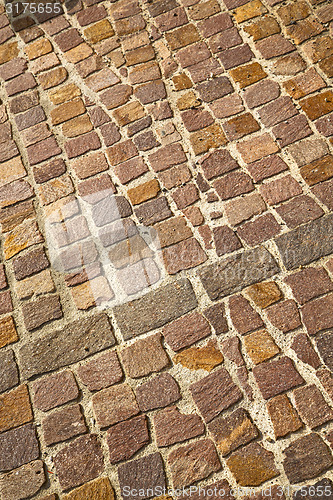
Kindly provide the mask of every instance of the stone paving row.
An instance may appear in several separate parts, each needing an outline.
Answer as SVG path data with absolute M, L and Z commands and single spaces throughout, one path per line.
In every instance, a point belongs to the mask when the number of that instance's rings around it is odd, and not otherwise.
M 333 498 L 333 93 L 330 86 L 333 73 L 333 3 L 320 0 L 121 0 L 115 1 L 71 0 L 59 14 L 9 15 L 0 4 L 0 221 L 1 225 L 0 294 L 0 499 L 91 500 L 154 498 L 165 488 L 164 499 L 177 498 L 187 486 L 203 488 L 191 497 L 200 500 L 205 490 L 211 499 Z

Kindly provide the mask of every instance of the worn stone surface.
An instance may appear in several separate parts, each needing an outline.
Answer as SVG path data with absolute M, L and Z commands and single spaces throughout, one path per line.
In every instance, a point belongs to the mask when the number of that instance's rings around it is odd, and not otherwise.
M 153 372 L 157 372 L 169 365 L 169 359 L 161 343 L 161 335 L 158 334 L 138 341 L 121 351 L 121 358 L 125 368 L 126 373 L 132 378 L 142 377 Z
M 33 391 L 33 398 L 34 406 L 39 409 L 45 411 L 64 404 L 77 398 L 79 394 L 79 390 L 72 372 L 68 371 L 64 371 L 57 374 L 45 377 L 33 383 L 32 387 Z
M 296 389 L 293 393 L 296 408 L 303 421 L 312 429 L 330 421 L 333 419 L 333 411 L 326 402 L 318 388 L 314 385 L 310 385 Z
M 139 410 L 134 394 L 130 387 L 126 382 L 115 386 L 104 389 L 98 392 L 93 396 L 92 401 L 93 407 L 97 422 L 101 427 L 105 427 L 129 418 L 137 414 Z
M 258 430 L 251 420 L 247 412 L 241 408 L 226 417 L 220 416 L 213 420 L 208 426 L 209 430 L 211 433 L 218 449 L 224 457 L 241 446 L 245 445 L 254 439 L 258 436 Z
M 194 414 L 184 415 L 174 406 L 170 407 L 160 411 L 154 416 L 154 426 L 156 435 L 157 445 L 161 447 L 164 446 L 169 446 L 176 443 L 184 441 L 188 439 L 196 437 L 204 433 L 204 426 L 202 421 L 198 415 Z
M 45 443 L 49 446 L 85 433 L 87 430 L 81 410 L 80 405 L 72 405 L 58 411 L 53 412 L 45 417 L 42 422 L 42 430 Z
M 223 410 L 228 408 L 243 397 L 242 393 L 239 388 L 235 385 L 231 377 L 225 368 L 221 368 L 216 371 L 191 385 L 190 390 L 193 398 L 197 406 L 205 421 L 208 422 L 220 414 Z
M 21 427 L 0 434 L 0 468 L 1 472 L 7 471 L 18 468 L 22 465 L 32 461 L 38 459 L 39 455 L 39 447 L 34 426 L 32 424 L 28 424 Z
M 332 234 L 333 184 L 333 94 L 330 88 L 333 64 L 333 10 L 328 0 L 303 0 L 287 3 L 280 0 L 148 0 L 120 0 L 106 5 L 96 0 L 66 4 L 61 14 L 11 15 L 0 5 L 0 206 L 1 242 L 0 291 L 0 497 L 4 499 L 40 498 L 48 500 L 129 498 L 124 486 L 136 488 L 133 498 L 157 497 L 157 491 L 138 491 L 139 486 L 187 484 L 198 488 L 191 496 L 219 498 L 279 498 L 280 485 L 287 496 L 299 498 L 301 494 L 286 489 L 296 478 L 306 498 L 314 497 L 312 487 L 331 473 L 320 441 L 299 448 L 302 458 L 283 474 L 283 450 L 315 430 L 332 449 L 333 357 L 333 258 Z M 224 468 L 217 467 L 215 446 Z M 236 491 L 247 484 L 254 492 Z M 208 450 L 200 451 L 201 442 L 209 443 Z M 40 442 L 35 449 L 34 426 Z M 171 468 L 167 458 L 176 457 Z
M 333 252 L 332 243 L 332 216 L 328 215 L 316 220 L 308 223 L 287 233 L 277 237 L 275 241 L 278 247 L 284 264 L 288 270 L 297 269 L 299 266 L 308 264 Z
M 154 453 L 119 466 L 118 471 L 119 484 L 122 491 L 127 491 L 123 489 L 126 485 L 130 490 L 136 490 L 137 493 L 132 495 L 132 498 L 148 498 L 153 495 L 146 494 L 139 496 L 139 489 L 146 493 L 149 488 L 161 488 L 162 492 L 166 484 L 164 468 L 162 458 L 159 453 Z M 125 498 L 124 493 L 121 495 Z
M 204 479 L 212 473 L 221 469 L 221 465 L 219 459 L 212 441 L 208 439 L 200 440 L 192 444 L 177 448 L 177 449 L 171 452 L 168 458 L 168 464 L 171 470 L 172 479 L 174 488 L 185 487 L 201 479 Z
M 112 426 L 107 432 L 106 440 L 109 450 L 110 459 L 111 463 L 118 463 L 118 462 L 130 459 L 134 454 L 149 442 L 149 434 L 147 424 L 147 418 L 143 415 L 141 415 L 132 419 L 124 421 Z
M 98 477 L 104 468 L 102 451 L 96 435 L 91 434 L 87 436 L 80 437 L 73 441 L 58 452 L 54 458 L 54 462 L 62 491 L 81 485 L 90 480 Z
M 41 374 L 71 364 L 113 345 L 115 341 L 110 326 L 105 314 L 93 316 L 89 319 L 72 323 L 66 326 L 66 330 L 55 331 L 50 333 L 46 336 L 42 336 L 22 346 L 19 352 L 19 357 L 22 368 L 22 372 L 25 377 L 31 377 L 37 374 Z
M 267 409 L 274 428 L 274 433 L 276 438 L 284 437 L 290 433 L 299 430 L 303 425 L 295 409 L 286 395 L 282 394 L 277 396 L 273 398 L 267 402 Z
M 314 433 L 311 433 L 296 440 L 284 450 L 285 457 L 283 464 L 285 472 L 290 482 L 293 484 L 313 478 L 320 474 L 332 466 L 333 460 L 332 455 L 328 447 L 319 435 Z
M 279 473 L 275 465 L 273 453 L 268 451 L 257 443 L 252 443 L 238 451 L 233 453 L 227 461 L 227 465 L 238 483 L 242 486 L 258 486 L 264 482 L 279 475 Z
M 277 360 L 265 362 L 258 365 L 253 369 L 253 373 L 262 394 L 265 399 L 268 399 L 296 386 L 301 385 L 304 381 L 300 374 L 296 370 L 291 359 L 287 357 L 284 357 Z
M 174 361 L 178 363 L 191 370 L 196 370 L 203 369 L 207 371 L 210 371 L 223 362 L 223 356 L 221 352 L 217 349 L 217 345 L 214 341 L 210 341 L 203 347 L 193 347 L 186 349 L 179 353 L 174 357 Z
M 115 500 L 114 492 L 110 482 L 108 478 L 104 477 L 89 482 L 82 486 L 63 496 L 64 500 L 88 500 L 94 498 L 97 500 Z M 55 498 L 51 498 L 48 500 L 55 500 Z M 46 498 L 43 500 L 47 500 Z
M 237 292 L 250 285 L 274 275 L 279 272 L 279 267 L 270 253 L 263 248 L 261 247 L 255 249 L 246 251 L 234 257 L 224 259 L 219 263 L 209 265 L 199 272 L 199 276 L 210 298 L 214 300 L 231 294 Z
M 141 411 L 146 411 L 167 406 L 178 401 L 181 397 L 178 384 L 172 376 L 168 373 L 163 373 L 151 379 L 139 386 L 136 390 L 136 397 Z
M 115 318 L 124 338 L 127 339 L 145 332 L 155 329 L 195 308 L 196 304 L 195 296 L 190 283 L 187 279 L 184 279 L 161 288 L 137 300 L 114 308 Z
M 19 383 L 19 375 L 17 366 L 15 360 L 14 354 L 12 350 L 8 350 L 0 353 L 0 393 L 4 392 L 12 388 Z
M 46 480 L 44 469 L 44 463 L 40 460 L 36 460 L 4 475 L 0 480 L 0 491 L 4 494 L 8 500 L 16 500 L 19 498 L 25 498 L 30 497 L 38 493 Z

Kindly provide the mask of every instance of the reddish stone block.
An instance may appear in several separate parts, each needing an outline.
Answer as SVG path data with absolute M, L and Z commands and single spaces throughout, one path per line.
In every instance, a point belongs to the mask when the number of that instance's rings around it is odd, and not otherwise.
M 8 290 L 9 291 L 1 292 L 0 295 L 0 314 L 5 314 L 10 312 L 13 311 L 13 306 L 10 291 Z
M 27 152 L 28 158 L 30 165 L 34 165 L 46 160 L 52 157 L 62 153 L 62 151 L 58 145 L 54 136 L 48 138 L 36 143 L 32 145 L 27 148 Z
M 290 299 L 278 303 L 271 306 L 266 309 L 266 311 L 269 321 L 277 328 L 281 330 L 286 333 L 299 327 L 301 324 L 299 313 L 296 303 Z
M 244 90 L 243 96 L 246 102 L 250 109 L 260 106 L 278 98 L 280 94 L 280 89 L 279 84 L 271 80 L 265 79 Z
M 324 268 L 321 267 L 317 268 L 310 267 L 295 273 L 289 276 L 284 280 L 291 288 L 294 296 L 298 302 L 302 305 L 316 297 L 323 295 L 333 290 L 333 284 Z
M 129 159 L 137 155 L 137 150 L 132 140 L 129 139 L 111 147 L 107 149 L 107 154 L 110 162 L 112 166 L 116 165 Z
M 243 335 L 264 326 L 264 324 L 259 314 L 254 310 L 250 304 L 245 298 L 240 295 L 237 295 L 229 299 L 229 303 L 230 315 L 232 322 L 234 326 L 239 333 Z
M 266 127 L 270 127 L 279 123 L 287 120 L 298 113 L 296 108 L 291 99 L 287 96 L 282 96 L 270 103 L 262 107 L 258 112 L 261 121 Z
M 34 426 L 32 424 L 28 424 L 21 427 L 5 432 L 0 435 L 0 468 L 1 472 L 8 471 L 14 469 L 33 460 L 39 459 L 39 447 Z
M 240 46 L 234 47 L 223 51 L 218 54 L 218 57 L 222 64 L 225 70 L 230 69 L 245 63 L 250 62 L 254 55 L 250 48 L 248 44 L 245 44 Z
M 217 335 L 228 332 L 228 324 L 225 316 L 225 312 L 224 303 L 219 303 L 221 304 L 216 304 L 204 310 L 203 313 L 214 329 Z
M 62 491 L 81 485 L 99 476 L 103 471 L 104 467 L 102 451 L 96 435 L 91 434 L 87 436 L 80 437 L 63 448 L 55 455 L 54 462 Z
M 260 129 L 258 122 L 254 118 L 251 113 L 246 113 L 238 116 L 227 121 L 223 125 L 223 129 L 227 137 L 230 141 L 237 140 Z
M 118 477 L 121 491 L 126 491 L 127 486 L 132 493 L 131 496 L 134 500 L 141 500 L 140 491 L 163 491 L 166 487 L 166 481 L 162 457 L 159 453 L 154 453 L 121 465 L 118 468 Z
M 316 299 L 304 305 L 301 309 L 303 321 L 306 327 L 309 334 L 314 335 L 322 330 L 329 329 L 333 327 L 333 293 L 331 293 L 324 297 Z
M 217 118 L 223 118 L 231 116 L 240 112 L 244 110 L 243 102 L 239 95 L 235 94 L 218 99 L 210 104 L 210 108 L 216 117 Z
M 317 205 L 313 198 L 303 195 L 305 196 L 299 196 L 275 209 L 281 217 L 285 222 L 289 228 L 293 228 L 305 223 L 316 219 L 322 216 L 324 212 L 319 205 Z
M 16 77 L 6 84 L 5 88 L 8 96 L 11 96 L 25 91 L 34 88 L 37 84 L 35 79 L 31 73 L 25 73 Z
M 124 460 L 129 460 L 134 454 L 145 446 L 149 441 L 149 433 L 147 423 L 147 416 L 142 415 L 120 423 L 113 426 L 106 432 L 106 440 L 109 450 L 110 463 L 114 464 Z
M 203 439 L 196 442 L 176 449 L 169 454 L 168 462 L 171 472 L 173 484 L 173 488 L 180 488 L 185 487 L 201 479 L 203 479 L 220 470 L 221 466 L 217 453 L 212 441 L 208 439 Z
M 173 194 L 172 197 L 174 200 L 176 204 L 178 209 L 183 209 L 188 206 L 196 202 L 199 198 L 198 192 L 197 189 L 194 184 L 189 183 L 183 187 L 179 187 Z
M 134 95 L 139 99 L 142 104 L 148 104 L 166 98 L 166 93 L 165 86 L 161 79 L 156 81 L 152 82 L 136 87 L 134 91 Z
M 312 429 L 329 422 L 333 420 L 333 410 L 326 402 L 318 388 L 314 384 L 296 389 L 293 393 L 296 408 L 303 421 Z
M 213 185 L 222 200 L 225 200 L 252 191 L 254 188 L 251 178 L 246 174 L 240 171 L 228 173 L 220 179 L 215 181 Z
M 73 158 L 84 154 L 90 151 L 96 150 L 101 147 L 100 140 L 96 132 L 92 131 L 79 137 L 72 139 L 65 144 L 65 149 L 69 158 Z
M 7 287 L 7 279 L 6 277 L 4 264 L 0 264 L 0 289 L 3 289 Z
M 208 41 L 209 46 L 213 53 L 217 53 L 219 52 L 241 44 L 243 41 L 240 36 L 237 28 L 234 27 L 218 33 L 210 38 Z
M 263 184 L 260 189 L 260 192 L 266 202 L 270 205 L 275 205 L 289 199 L 302 193 L 302 189 L 298 182 L 290 175 L 285 176 L 266 184 Z
M 136 390 L 136 395 L 140 410 L 146 412 L 155 409 L 164 407 L 176 402 L 181 398 L 181 396 L 178 385 L 174 378 L 168 373 L 162 373 L 142 384 Z
M 198 313 L 192 313 L 180 318 L 171 323 L 164 328 L 162 333 L 167 343 L 174 351 L 178 351 L 185 347 L 187 347 L 211 334 L 209 323 Z
M 24 73 L 27 68 L 27 62 L 25 59 L 21 58 L 14 58 L 6 63 L 1 65 L 0 72 L 0 77 L 4 80 L 6 81 Z
M 178 7 L 166 13 L 160 15 L 155 18 L 156 25 L 161 32 L 165 32 L 188 23 L 188 19 L 184 8 Z
M 213 179 L 222 175 L 239 167 L 238 163 L 235 161 L 227 150 L 217 150 L 204 157 L 201 164 L 205 177 L 209 180 Z
M 102 93 L 100 97 L 102 102 L 108 109 L 112 109 L 122 105 L 126 104 L 130 98 L 133 92 L 133 90 L 131 86 L 123 84 L 117 84 Z
M 83 42 L 83 39 L 79 33 L 75 28 L 71 28 L 71 29 L 65 31 L 60 34 L 56 35 L 54 38 L 54 40 L 59 47 L 61 51 L 65 52 L 79 45 Z
M 214 241 L 217 255 L 221 256 L 225 254 L 234 252 L 242 247 L 242 245 L 237 236 L 232 229 L 227 226 L 221 226 L 213 228 Z
M 287 120 L 275 126 L 272 131 L 281 148 L 288 145 L 312 134 L 312 131 L 309 126 L 306 117 L 303 115 L 298 115 Z
M 315 196 L 330 209 L 333 210 L 333 180 L 328 180 L 328 181 L 318 184 L 312 188 L 312 191 Z
M 210 37 L 215 34 L 222 32 L 228 29 L 233 27 L 233 22 L 230 15 L 227 13 L 220 13 L 216 15 L 209 17 L 198 23 L 199 29 L 203 37 Z
M 268 213 L 270 214 L 265 214 L 259 217 L 255 220 L 250 222 L 247 222 L 238 228 L 237 231 L 238 235 L 250 246 L 254 246 L 275 236 L 281 231 L 281 227 L 272 214 Z
M 181 115 L 183 121 L 186 129 L 190 132 L 195 131 L 208 126 L 212 124 L 214 121 L 211 115 L 207 111 L 200 109 L 189 109 L 191 110 L 184 111 Z
M 105 6 L 101 6 L 93 5 L 81 11 L 77 14 L 77 19 L 80 25 L 81 26 L 85 26 L 92 23 L 96 22 L 106 17 L 107 16 L 107 12 L 104 7 Z
M 180 49 L 177 53 L 177 58 L 182 67 L 185 68 L 198 63 L 207 59 L 211 56 L 207 46 L 204 42 L 200 42 L 187 47 Z
M 319 357 L 316 352 L 313 348 L 310 340 L 308 336 L 304 333 L 299 333 L 294 339 L 291 347 L 295 352 L 297 356 L 302 362 L 306 363 L 316 369 L 320 366 L 321 363 Z
M 180 242 L 174 245 L 167 248 L 163 251 L 163 255 L 164 263 L 169 274 L 174 274 L 182 270 L 191 268 L 199 265 L 207 260 L 207 257 L 205 253 L 198 242 L 195 238 L 191 238 Z
M 293 51 L 295 48 L 293 44 L 286 39 L 280 34 L 276 34 L 269 37 L 259 41 L 256 43 L 256 47 L 265 59 L 269 59 L 280 56 Z
M 33 383 L 33 398 L 34 406 L 42 411 L 46 411 L 66 403 L 77 398 L 79 394 L 78 388 L 72 372 L 68 371 L 64 371 L 58 374 L 47 376 Z
M 288 390 L 304 383 L 304 380 L 295 368 L 291 359 L 287 357 L 283 357 L 279 359 L 262 363 L 254 367 L 253 372 L 255 379 L 264 398 L 269 399 Z
M 322 134 L 327 137 L 329 137 L 333 135 L 333 131 L 332 118 L 333 114 L 332 113 L 330 114 L 317 120 L 315 123 L 317 130 Z
M 182 147 L 180 144 L 171 144 L 159 149 L 157 152 L 156 152 L 149 155 L 149 161 L 154 171 L 157 172 L 163 171 L 172 166 L 180 164 L 186 161 L 187 159 Z
M 265 133 L 254 138 L 245 140 L 237 144 L 237 148 L 241 155 L 243 159 L 246 163 L 252 163 L 256 161 L 256 160 L 260 160 L 264 157 L 272 154 L 278 152 L 279 148 L 268 133 Z
M 42 421 L 42 430 L 45 443 L 48 446 L 58 443 L 85 433 L 87 432 L 87 428 L 85 424 L 80 405 L 73 405 L 47 415 Z
M 213 373 L 194 383 L 190 387 L 190 389 L 193 399 L 205 421 L 205 422 L 209 422 L 223 411 L 238 401 L 243 397 L 242 393 L 239 388 L 235 385 L 228 372 L 223 367 Z
M 204 433 L 204 426 L 200 417 L 195 414 L 184 415 L 174 406 L 162 410 L 155 414 L 154 419 L 154 424 L 157 444 L 159 447 L 168 446 L 196 437 Z
M 121 381 L 123 377 L 122 369 L 115 351 L 104 353 L 90 360 L 78 368 L 78 375 L 83 384 L 87 386 L 90 391 L 94 391 L 102 389 L 115 384 Z

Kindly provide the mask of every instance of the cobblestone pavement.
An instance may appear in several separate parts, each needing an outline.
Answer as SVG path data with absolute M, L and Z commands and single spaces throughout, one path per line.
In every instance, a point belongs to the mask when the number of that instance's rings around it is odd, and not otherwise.
M 193 499 L 333 498 L 333 94 L 329 86 L 333 71 L 333 2 L 317 0 L 121 0 L 115 1 L 73 0 L 65 5 L 51 4 L 52 13 L 30 14 L 12 5 L 0 6 L 0 219 L 1 225 L 0 296 L 0 499 L 91 500 L 154 498 L 162 491 L 165 498 L 187 498 L 190 485 Z

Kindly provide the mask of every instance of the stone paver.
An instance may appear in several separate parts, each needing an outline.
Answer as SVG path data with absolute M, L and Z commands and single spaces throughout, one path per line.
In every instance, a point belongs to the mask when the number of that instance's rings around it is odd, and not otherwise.
M 166 488 L 199 488 L 190 497 L 201 500 L 200 487 L 213 499 L 321 498 L 320 489 L 333 496 L 333 193 L 333 9 L 329 0 L 162 0 L 75 1 L 46 4 L 10 12 L 16 4 L 0 4 L 0 500 L 106 500 L 179 497 Z M 236 487 L 254 488 L 250 491 L 237 492 Z M 290 486 L 303 488 L 300 492 L 286 490 Z

